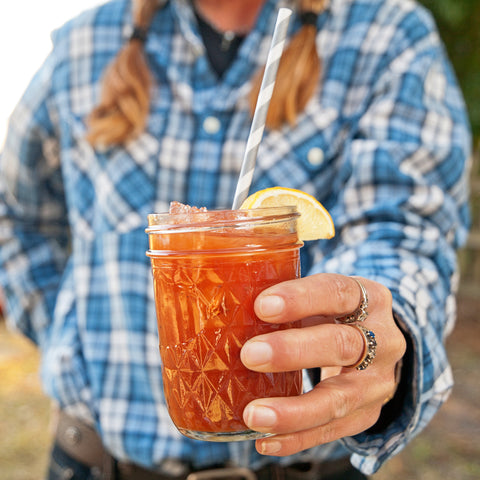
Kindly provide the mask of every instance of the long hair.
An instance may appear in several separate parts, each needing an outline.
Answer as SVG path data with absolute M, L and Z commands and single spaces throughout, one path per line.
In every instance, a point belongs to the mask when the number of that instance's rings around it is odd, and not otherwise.
M 87 139 L 92 145 L 101 147 L 124 144 L 135 138 L 144 131 L 149 112 L 152 79 L 147 63 L 144 50 L 145 35 L 157 9 L 162 8 L 164 3 L 157 0 L 133 0 L 134 6 L 133 17 L 134 33 L 107 69 L 102 80 L 100 101 L 87 119 Z M 325 7 L 326 0 L 298 0 L 301 14 L 310 15 L 310 21 L 305 22 L 286 47 L 279 65 L 276 83 L 270 104 L 266 122 L 267 128 L 276 129 L 285 123 L 293 125 L 313 94 L 318 83 L 321 67 L 319 56 L 316 47 L 316 17 Z M 252 114 L 254 110 L 260 87 L 263 70 L 256 75 L 252 83 L 250 102 Z
M 310 21 L 302 22 L 302 26 L 292 38 L 282 55 L 279 65 L 274 90 L 270 102 L 266 120 L 266 126 L 271 129 L 279 129 L 285 122 L 293 126 L 296 121 L 298 114 L 302 112 L 315 91 L 321 71 L 321 62 L 316 47 L 316 36 L 317 32 L 316 21 L 317 16 L 324 10 L 326 0 L 299 0 L 300 14 L 308 18 L 310 13 Z M 263 68 L 255 77 L 250 95 L 250 109 L 253 114 L 261 84 L 263 73 Z

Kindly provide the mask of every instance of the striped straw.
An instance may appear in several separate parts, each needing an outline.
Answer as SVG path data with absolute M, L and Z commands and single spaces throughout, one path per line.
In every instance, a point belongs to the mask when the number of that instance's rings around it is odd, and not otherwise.
M 247 142 L 246 148 L 233 202 L 232 209 L 238 209 L 247 197 L 253 176 L 259 144 L 262 138 L 266 120 L 267 113 L 274 87 L 279 64 L 284 47 L 287 34 L 288 26 L 292 10 L 285 8 L 280 8 L 278 14 L 264 73 Z

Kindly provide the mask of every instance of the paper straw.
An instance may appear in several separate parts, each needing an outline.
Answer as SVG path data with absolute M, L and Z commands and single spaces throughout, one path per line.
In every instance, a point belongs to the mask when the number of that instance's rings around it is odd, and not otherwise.
M 287 34 L 288 26 L 292 10 L 285 8 L 280 8 L 278 14 L 270 48 L 258 97 L 247 143 L 242 165 L 235 193 L 232 209 L 238 209 L 247 197 L 253 176 L 259 145 L 262 138 L 266 120 L 267 113 L 274 87 L 278 68 L 284 47 Z

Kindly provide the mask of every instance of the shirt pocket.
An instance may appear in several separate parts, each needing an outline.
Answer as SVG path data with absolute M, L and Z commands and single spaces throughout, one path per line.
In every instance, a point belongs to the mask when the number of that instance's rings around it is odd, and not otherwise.
M 128 143 L 125 147 L 93 148 L 86 140 L 86 129 L 82 120 L 70 116 L 69 123 L 69 144 L 64 146 L 62 153 L 62 164 L 71 224 L 74 233 L 87 239 L 106 232 L 124 233 L 146 224 L 148 214 L 154 212 L 156 195 L 156 177 L 158 173 L 158 161 L 160 146 L 156 137 L 148 132 L 143 133 L 136 139 Z
M 294 188 L 305 191 L 313 195 L 324 203 L 331 192 L 332 183 L 341 149 L 341 143 L 338 138 L 343 136 L 339 130 L 338 114 L 334 111 L 322 110 L 317 103 L 317 111 L 311 107 L 302 114 L 294 128 L 286 128 L 274 131 L 266 131 L 263 139 L 260 145 L 251 192 L 264 188 L 279 186 Z

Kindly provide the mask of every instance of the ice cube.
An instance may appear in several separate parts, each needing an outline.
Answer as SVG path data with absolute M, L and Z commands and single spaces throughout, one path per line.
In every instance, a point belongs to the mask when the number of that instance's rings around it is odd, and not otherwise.
M 172 201 L 170 204 L 169 214 L 186 214 L 193 213 L 206 212 L 208 208 L 204 207 L 198 208 L 198 207 L 187 205 L 176 201 Z

